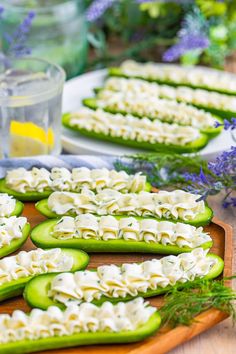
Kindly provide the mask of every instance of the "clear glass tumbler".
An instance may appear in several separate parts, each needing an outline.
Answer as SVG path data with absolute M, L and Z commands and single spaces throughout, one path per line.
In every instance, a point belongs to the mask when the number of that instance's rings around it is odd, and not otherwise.
M 30 11 L 34 11 L 35 14 L 30 31 L 27 35 L 27 46 L 31 48 L 33 56 L 49 60 L 63 67 L 67 74 L 68 79 L 79 74 L 84 70 L 87 60 L 87 23 L 84 11 L 84 0 L 1 0 L 0 2 L 4 9 L 3 15 L 0 24 L 0 33 L 8 33 L 12 35 L 19 24 L 20 24 Z M 8 44 L 2 36 L 4 49 L 7 50 Z
M 10 59 L 4 62 L 0 62 L 0 157 L 7 157 L 30 156 L 42 154 L 51 154 L 56 155 L 60 153 L 61 149 L 60 135 L 61 127 L 61 114 L 62 94 L 65 77 L 65 71 L 60 67 L 42 59 L 26 58 L 20 59 Z

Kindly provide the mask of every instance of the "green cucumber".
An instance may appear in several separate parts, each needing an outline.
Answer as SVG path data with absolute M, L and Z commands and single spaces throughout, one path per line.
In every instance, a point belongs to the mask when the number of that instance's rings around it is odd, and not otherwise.
M 99 240 L 89 239 L 89 240 L 77 238 L 64 240 L 58 239 L 51 235 L 53 228 L 59 220 L 57 218 L 52 220 L 47 220 L 38 225 L 32 230 L 31 235 L 31 239 L 34 244 L 39 247 L 44 248 L 52 248 L 56 247 L 81 249 L 82 250 L 93 253 L 96 252 L 132 252 L 168 254 L 177 254 L 185 252 L 191 252 L 193 249 L 189 247 L 180 247 L 173 245 L 169 245 L 165 246 L 159 243 L 148 243 L 144 241 L 127 241 L 123 239 L 105 241 L 103 240 Z M 201 245 L 201 248 L 207 249 L 212 247 L 213 243 L 209 241 Z
M 34 340 L 23 340 L 15 342 L 7 343 L 1 343 L 0 348 L 0 354 L 20 354 L 29 353 L 53 349 L 66 348 L 79 346 L 83 345 L 102 344 L 116 344 L 129 343 L 141 341 L 150 336 L 156 332 L 160 326 L 161 322 L 161 318 L 157 310 L 149 319 L 148 321 L 137 329 L 132 331 L 112 332 L 83 332 L 71 335 L 65 336 L 61 336 L 51 337 Z
M 21 247 L 26 241 L 30 231 L 30 224 L 28 223 L 26 223 L 22 230 L 22 237 L 17 239 L 13 239 L 10 243 L 9 245 L 6 245 L 0 248 L 0 258 L 12 253 Z
M 120 144 L 137 148 L 142 149 L 158 151 L 164 151 L 168 152 L 170 151 L 178 153 L 189 153 L 198 151 L 206 146 L 209 141 L 209 137 L 205 134 L 201 134 L 199 138 L 192 142 L 188 143 L 184 145 L 180 145 L 156 143 L 145 142 L 145 141 L 140 142 L 136 140 L 129 139 L 125 139 L 121 137 L 114 137 L 110 135 L 107 135 L 103 133 L 98 133 L 81 128 L 70 126 L 70 114 L 63 114 L 62 122 L 65 127 L 77 132 L 83 135 L 94 138 Z
M 222 131 L 222 127 L 221 126 L 217 128 L 213 127 L 212 128 L 210 127 L 201 131 L 202 134 L 206 134 L 210 137 L 208 138 L 212 138 L 216 136 Z M 84 99 L 83 100 L 83 104 L 91 109 L 93 109 L 94 110 L 99 108 L 99 106 L 96 98 L 86 98 Z M 128 112 L 115 109 L 111 109 L 108 107 L 103 107 L 102 109 L 107 112 L 114 114 L 115 114 L 119 113 L 124 115 L 131 114 L 130 111 L 128 114 Z M 132 112 L 132 115 L 137 117 L 139 118 L 143 118 L 143 115 L 141 115 L 135 112 Z M 215 115 L 215 120 L 219 122 L 220 123 L 222 123 L 222 119 L 220 117 L 216 116 Z M 160 121 L 164 122 L 171 123 L 165 120 L 162 120 Z M 148 117 L 149 119 L 154 120 L 153 118 Z M 181 125 L 180 123 L 177 124 Z M 158 119 L 158 118 L 159 117 L 155 118 Z
M 49 189 L 42 192 L 33 191 L 24 193 L 18 192 L 8 187 L 5 178 L 1 178 L 3 179 L 0 179 L 0 193 L 6 193 L 22 201 L 38 201 L 47 198 L 53 192 L 55 192 L 53 190 Z M 152 188 L 151 184 L 148 182 L 146 182 L 145 191 L 150 192 Z
M 15 207 L 14 211 L 8 216 L 20 216 L 22 213 L 24 208 L 24 204 L 21 202 L 17 200 L 16 201 Z
M 24 193 L 18 192 L 8 187 L 6 183 L 6 179 L 5 178 L 1 178 L 3 179 L 0 179 L 0 192 L 2 193 L 6 193 L 22 201 L 37 201 L 46 198 L 53 192 L 52 190 L 48 190 L 43 192 L 38 192 L 36 191 L 32 192 L 28 192 Z
M 24 288 L 28 281 L 32 279 L 35 276 L 27 276 L 29 277 L 24 277 L 5 283 L 2 285 L 0 285 L 0 301 L 14 297 L 19 295 L 23 293 Z M 74 261 L 73 267 L 72 267 L 71 271 L 73 272 L 82 269 L 86 267 L 89 261 L 89 256 L 84 252 L 79 250 L 66 248 L 68 249 L 62 249 L 63 253 L 64 253 L 69 256 L 69 255 L 73 257 Z
M 231 120 L 231 118 L 236 116 L 236 112 L 234 112 L 226 110 L 216 108 L 207 106 L 206 105 L 196 104 L 191 102 L 187 102 L 183 100 L 179 99 L 176 99 L 176 101 L 180 103 L 182 102 L 195 107 L 199 109 L 201 109 L 211 113 L 216 116 L 217 116 L 217 120 L 219 120 L 219 117 L 223 119 L 227 119 Z M 105 88 L 101 87 L 97 87 L 93 89 L 93 90 L 95 94 L 98 94 Z M 159 97 L 165 99 L 170 99 L 170 100 L 172 99 L 168 97 L 163 95 L 161 95 L 157 97 Z M 115 92 L 117 92 L 116 90 Z
M 48 295 L 48 291 L 50 287 L 51 282 L 55 275 L 53 274 L 43 274 L 36 277 L 29 282 L 25 288 L 24 297 L 28 304 L 32 307 L 36 307 L 42 309 L 46 309 L 50 306 L 57 306 L 62 309 L 64 309 L 65 305 L 56 301 L 53 301 Z M 218 277 L 222 273 L 224 266 L 224 261 L 218 256 L 214 254 L 208 254 L 207 257 L 215 258 L 217 262 L 212 268 L 208 274 L 202 278 L 208 279 L 212 279 Z M 171 290 L 172 286 L 168 285 L 168 286 L 164 288 L 160 287 L 154 290 L 149 290 L 144 293 L 139 293 L 136 297 L 140 296 L 144 298 L 151 297 L 163 294 Z M 120 301 L 128 301 L 135 298 L 129 295 L 123 298 L 112 298 L 103 296 L 98 300 L 93 301 L 94 304 L 99 305 L 106 301 L 109 301 L 113 303 L 116 303 Z M 179 288 L 181 288 L 182 283 L 178 283 Z
M 161 218 L 147 216 L 147 217 L 144 218 L 149 218 L 159 220 L 165 220 L 175 222 L 181 222 L 192 225 L 197 226 L 201 226 L 209 224 L 213 216 L 213 212 L 209 206 L 205 204 L 205 210 L 204 212 L 199 214 L 192 220 L 185 221 L 180 219 L 174 220 L 173 219 Z M 38 211 L 46 217 L 51 219 L 52 218 L 57 218 L 62 216 L 64 215 L 59 215 L 49 209 L 48 205 L 48 201 L 49 200 L 45 199 L 36 203 L 35 206 Z M 68 214 L 63 214 L 65 215 L 74 216 L 75 218 L 76 214 L 74 213 L 66 213 Z M 136 217 L 137 219 L 141 219 L 145 217 Z M 120 216 L 124 217 L 129 215 L 120 215 Z
M 236 92 L 231 91 L 222 89 L 216 89 L 213 87 L 210 88 L 204 85 L 192 85 L 185 82 L 185 83 L 178 82 L 178 83 L 168 80 L 154 79 L 144 78 L 138 75 L 126 75 L 123 73 L 121 68 L 117 67 L 112 67 L 108 69 L 108 72 L 109 76 L 123 77 L 126 78 L 135 78 L 140 79 L 151 82 L 155 82 L 159 84 L 163 84 L 175 87 L 182 86 L 191 87 L 189 88 L 198 89 L 203 89 L 208 91 L 212 91 L 233 96 L 231 95 L 235 96 Z

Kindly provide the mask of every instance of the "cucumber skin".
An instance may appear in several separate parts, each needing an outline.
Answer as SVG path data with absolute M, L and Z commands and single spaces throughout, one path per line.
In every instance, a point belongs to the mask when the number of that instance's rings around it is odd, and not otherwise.
M 27 222 L 22 231 L 22 237 L 19 239 L 12 240 L 10 244 L 0 248 L 0 258 L 2 258 L 14 252 L 22 246 L 26 241 L 30 232 L 30 224 L 28 223 Z
M 8 283 L 3 284 L 0 288 L 0 302 L 2 301 L 22 294 L 27 283 L 35 277 L 33 276 L 28 276 L 28 277 L 17 279 L 19 280 L 14 280 Z M 87 254 L 83 251 L 79 252 L 85 258 L 82 263 L 80 267 L 75 267 L 77 268 L 72 270 L 75 271 L 82 269 L 86 267 L 89 261 L 89 258 Z M 58 272 L 56 272 L 52 274 L 58 274 Z M 65 251 L 67 251 L 66 248 Z
M 115 333 L 108 333 L 100 332 L 94 333 L 90 332 L 86 333 L 80 333 L 68 336 L 64 336 L 52 337 L 35 340 L 27 340 L 9 343 L 0 345 L 0 354 L 19 354 L 30 353 L 44 350 L 53 349 L 66 348 L 78 346 L 82 345 L 103 344 L 113 344 L 131 343 L 140 341 L 150 336 L 156 332 L 160 326 L 161 322 L 161 318 L 157 310 L 144 325 L 134 331 L 130 331 Z
M 163 218 L 161 219 L 149 216 L 145 218 L 149 218 L 162 221 L 182 222 L 188 224 L 195 226 L 202 226 L 207 225 L 210 223 L 213 216 L 213 212 L 211 208 L 209 208 L 207 204 L 205 204 L 205 208 L 206 208 L 205 212 L 208 213 L 207 218 L 203 219 L 192 220 L 187 222 L 180 219 L 175 220 L 171 219 L 167 219 Z M 48 218 L 61 218 L 63 215 L 58 215 L 49 209 L 47 203 L 47 199 L 45 199 L 40 201 L 35 204 L 35 208 L 43 215 Z M 68 214 L 64 214 L 64 215 L 68 215 L 74 217 L 78 215 L 71 213 L 66 213 Z M 124 215 L 115 215 L 118 217 L 126 216 Z M 141 219 L 145 217 L 137 217 L 136 215 L 136 218 Z
M 52 248 L 57 246 L 64 248 L 68 247 L 71 248 L 77 248 L 85 251 L 86 252 L 96 253 L 99 252 L 124 252 L 147 253 L 170 254 L 178 254 L 186 252 L 190 252 L 194 249 L 187 247 L 180 247 L 171 245 L 167 246 L 162 245 L 158 243 L 149 243 L 137 241 L 113 240 L 108 241 L 96 240 L 75 239 L 61 240 L 50 236 L 50 232 L 52 231 L 52 227 L 57 223 L 58 219 L 50 219 L 52 220 L 47 220 L 36 226 L 34 228 L 31 233 L 31 239 L 34 244 L 38 247 L 43 248 Z M 203 244 L 202 243 L 201 248 L 206 249 L 212 248 L 213 242 L 207 242 Z
M 33 201 L 38 201 L 49 197 L 51 193 L 55 192 L 52 190 L 50 190 L 42 192 L 31 192 L 21 193 L 7 187 L 5 178 L 1 178 L 3 179 L 0 179 L 0 193 L 6 193 L 18 199 L 17 201 L 22 204 L 22 208 L 21 213 L 23 209 L 23 205 L 19 200 L 28 202 Z M 145 192 L 146 191 L 151 191 L 152 187 L 150 183 L 148 182 L 146 182 Z
M 227 119 L 231 120 L 231 118 L 236 116 L 236 112 L 228 111 L 221 110 L 216 108 L 206 106 L 184 101 L 179 99 L 176 99 L 176 101 L 180 103 L 182 102 L 195 107 L 199 109 L 201 109 L 211 113 L 216 116 L 221 118 L 221 121 L 223 122 L 222 118 L 223 119 Z M 93 89 L 93 90 L 96 95 L 103 90 L 103 87 L 97 87 Z M 171 99 L 165 96 L 160 96 L 161 99 L 167 99 L 171 100 Z M 144 78 L 143 80 L 145 81 Z M 186 86 L 188 85 L 183 85 Z M 115 92 L 117 92 L 116 90 Z
M 146 142 L 138 142 L 137 140 L 125 139 L 118 137 L 113 137 L 109 135 L 89 131 L 85 129 L 81 129 L 77 127 L 74 127 L 69 124 L 68 119 L 70 114 L 64 114 L 62 121 L 63 125 L 70 130 L 75 131 L 81 134 L 91 138 L 96 138 L 96 139 L 108 141 L 114 143 L 121 144 L 127 146 L 135 147 L 135 148 L 148 150 L 155 151 L 162 151 L 180 153 L 189 153 L 196 152 L 202 149 L 207 145 L 209 141 L 209 137 L 205 134 L 201 134 L 201 137 L 195 141 L 202 144 L 194 146 L 195 142 L 181 146 L 182 145 L 170 145 L 162 144 L 158 143 L 154 144 Z
M 47 296 L 47 290 L 50 285 L 52 278 L 56 275 L 52 274 L 43 274 L 36 277 L 26 284 L 23 296 L 29 306 L 39 308 L 44 310 L 51 306 L 57 306 L 62 309 L 64 309 L 65 305 L 53 300 Z M 100 306 L 103 302 L 108 301 L 112 303 L 116 303 L 120 301 L 124 302 L 129 301 L 137 297 L 141 297 L 146 298 L 161 295 L 171 290 L 172 286 L 170 285 L 164 288 L 159 287 L 158 289 L 153 290 L 149 290 L 145 293 L 140 293 L 136 296 L 131 296 L 129 295 L 123 298 L 112 298 L 103 296 L 98 300 L 91 301 L 94 304 Z M 220 257 L 213 254 L 209 254 L 210 257 L 216 258 L 218 263 L 216 264 L 209 274 L 200 279 L 213 279 L 217 277 L 222 273 L 224 266 L 224 261 Z M 182 283 L 176 283 L 181 290 Z M 34 297 L 32 294 L 36 295 L 34 301 Z
M 37 201 L 46 198 L 53 192 L 52 190 L 44 192 L 31 192 L 23 193 L 15 191 L 7 187 L 5 178 L 1 178 L 3 179 L 0 179 L 0 192 L 2 193 L 6 193 L 22 201 Z
M 171 81 L 166 81 L 162 80 L 154 79 L 143 78 L 137 75 L 138 76 L 131 76 L 123 74 L 120 68 L 118 67 L 112 67 L 108 68 L 108 75 L 110 76 L 123 77 L 128 79 L 133 78 L 141 79 L 142 80 L 151 82 L 155 82 L 159 84 L 162 84 L 172 86 L 174 87 L 183 86 L 189 87 L 195 89 L 203 89 L 210 92 L 217 92 L 223 94 L 225 94 L 231 96 L 235 96 L 236 94 L 236 92 L 231 92 L 229 91 L 212 89 L 208 87 L 204 86 L 199 86 L 183 83 L 175 83 Z
M 22 213 L 24 208 L 24 204 L 21 201 L 17 200 L 16 199 L 16 203 L 15 208 L 11 215 L 9 216 L 20 216 Z

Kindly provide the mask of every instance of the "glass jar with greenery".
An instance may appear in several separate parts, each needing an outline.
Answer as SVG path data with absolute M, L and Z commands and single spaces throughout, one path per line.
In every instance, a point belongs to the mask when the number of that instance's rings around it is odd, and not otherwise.
M 49 60 L 62 66 L 65 70 L 68 78 L 75 76 L 83 71 L 87 60 L 87 27 L 83 5 L 85 1 L 81 0 L 2 0 L 1 4 L 4 8 L 4 12 L 1 21 L 1 33 L 8 33 L 12 35 L 15 29 L 31 10 L 35 14 L 31 29 L 27 34 L 29 38 L 27 42 L 32 51 L 32 55 Z M 9 43 L 6 38 L 3 38 L 3 49 L 7 50 Z

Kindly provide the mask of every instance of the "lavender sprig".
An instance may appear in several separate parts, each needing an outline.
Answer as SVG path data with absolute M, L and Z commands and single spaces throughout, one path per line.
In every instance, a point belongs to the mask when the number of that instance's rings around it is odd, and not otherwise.
M 224 119 L 223 123 L 221 123 L 218 121 L 215 122 L 215 127 L 217 128 L 222 126 L 225 130 L 232 130 L 236 129 L 236 118 L 232 118 L 231 120 Z
M 17 28 L 12 35 L 5 33 L 3 35 L 9 46 L 6 54 L 9 56 L 20 57 L 31 54 L 31 50 L 26 44 L 27 38 L 32 25 L 32 22 L 35 16 L 35 12 L 31 10 L 23 21 Z
M 207 23 L 200 12 L 199 8 L 194 8 L 192 13 L 187 13 L 182 23 L 181 28 L 178 34 L 179 41 L 171 47 L 165 52 L 163 56 L 163 60 L 169 62 L 179 59 L 182 55 L 189 51 L 194 50 L 199 50 L 201 51 L 208 47 L 210 43 L 207 33 L 208 28 Z
M 223 207 L 226 208 L 229 206 L 236 206 L 236 198 L 232 197 L 232 193 L 236 190 L 236 147 L 232 146 L 229 151 L 224 151 L 221 155 L 217 157 L 215 161 L 208 163 L 208 171 L 209 169 L 207 176 L 201 169 L 200 174 L 192 173 L 185 173 L 183 176 L 186 181 L 191 184 L 183 188 L 193 193 L 201 195 L 201 199 L 206 199 L 208 195 L 213 195 L 218 194 L 221 190 L 225 190 L 226 195 L 222 203 Z
M 209 45 L 209 39 L 203 34 L 192 34 L 191 33 L 181 37 L 179 42 L 171 47 L 165 52 L 163 56 L 163 60 L 167 62 L 171 62 L 176 60 L 178 59 L 184 54 L 188 51 L 192 50 L 201 49 L 201 50 L 207 48 Z
M 88 22 L 94 22 L 100 18 L 105 12 L 108 9 L 113 5 L 116 0 L 94 0 L 87 10 L 86 13 L 86 17 Z

